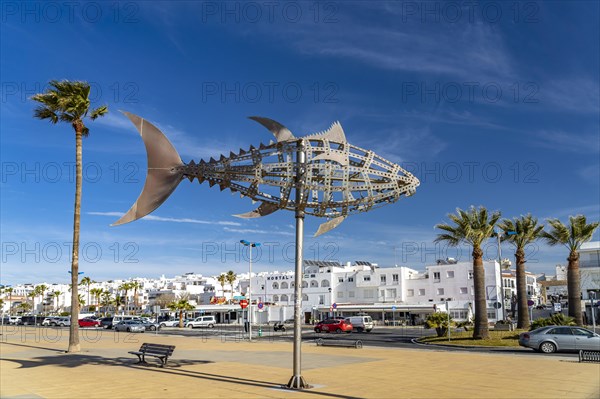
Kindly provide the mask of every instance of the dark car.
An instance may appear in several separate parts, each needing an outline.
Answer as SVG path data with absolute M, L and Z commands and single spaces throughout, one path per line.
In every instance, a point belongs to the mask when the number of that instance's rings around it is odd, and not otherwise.
M 345 320 L 328 319 L 318 323 L 314 328 L 315 333 L 326 332 L 334 332 L 338 333 L 345 332 L 349 333 L 352 332 L 353 328 L 352 324 L 349 321 Z
M 41 324 L 43 321 L 44 317 L 40 317 L 31 315 L 25 315 L 27 316 L 22 316 L 21 319 L 18 324 L 23 325 L 32 325 Z
M 100 327 L 107 329 L 112 329 L 113 325 L 113 317 L 105 317 L 100 319 Z

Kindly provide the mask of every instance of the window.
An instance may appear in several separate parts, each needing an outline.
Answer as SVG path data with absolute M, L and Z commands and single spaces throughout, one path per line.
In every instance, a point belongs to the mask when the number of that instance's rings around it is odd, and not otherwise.
M 323 305 L 325 300 L 325 295 L 319 295 L 319 305 Z
M 312 288 L 317 287 L 319 286 L 317 281 L 316 280 L 312 280 L 310 283 L 310 287 Z
M 546 334 L 548 334 L 553 335 L 551 334 L 558 335 L 572 335 L 571 330 L 569 327 L 556 327 L 558 328 L 554 328 L 546 332 Z
M 305 281 L 303 281 L 302 284 L 302 288 L 306 288 L 308 287 L 308 283 Z
M 344 282 L 344 278 L 342 277 L 338 277 L 338 283 L 343 283 Z
M 329 287 L 330 285 L 329 281 L 327 280 L 322 280 L 321 283 L 321 287 Z
M 425 289 L 419 289 L 418 294 L 420 296 L 425 296 Z
M 450 270 L 449 270 L 446 272 L 447 278 L 454 278 L 454 271 Z
M 276 282 L 275 281 L 272 285 L 273 290 L 274 289 L 278 289 L 279 288 L 279 284 Z
M 380 278 L 380 282 L 384 284 L 386 283 L 386 275 L 381 275 Z
M 309 299 L 309 298 L 307 294 L 303 294 L 302 297 L 302 301 L 308 301 Z
M 354 278 L 352 277 L 348 277 L 348 282 L 353 282 L 354 280 Z
M 343 291 L 339 291 L 337 294 L 338 299 L 339 298 L 343 298 L 345 296 L 343 295 L 344 293 Z
M 496 317 L 496 311 L 493 309 L 487 309 L 487 315 L 488 319 L 495 319 Z
M 369 276 L 363 276 L 363 281 L 370 281 L 371 279 L 371 277 Z
M 444 288 L 437 288 L 437 295 L 444 295 Z
M 288 287 L 288 283 L 286 282 L 282 282 L 280 288 L 283 289 L 287 289 Z
M 283 294 L 285 295 L 281 295 L 281 301 L 283 302 L 287 302 L 289 300 L 287 295 Z
M 355 296 L 355 295 L 354 291 L 349 291 L 348 293 L 348 297 L 350 298 L 354 298 Z
M 407 296 L 409 297 L 413 297 L 414 295 L 414 289 L 408 289 L 407 292 Z
M 440 272 L 434 272 L 433 275 L 434 281 L 435 281 L 439 282 L 441 277 L 440 274 Z
M 273 299 L 272 297 L 273 302 L 278 302 L 279 300 L 279 296 L 277 295 L 273 295 Z
M 468 292 L 468 291 L 467 287 L 460 287 L 460 294 L 467 294 Z
M 363 291 L 364 298 L 372 298 L 374 297 L 374 293 L 372 289 L 367 289 Z
M 392 276 L 392 280 L 394 283 L 398 283 L 399 279 L 399 275 L 397 274 L 393 274 Z

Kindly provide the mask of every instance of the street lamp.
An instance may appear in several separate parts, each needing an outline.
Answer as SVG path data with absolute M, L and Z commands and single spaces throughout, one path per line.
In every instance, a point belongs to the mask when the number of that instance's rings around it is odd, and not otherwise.
M 252 333 L 252 306 L 251 289 L 252 285 L 251 281 L 252 267 L 252 248 L 257 247 L 261 245 L 261 243 L 255 242 L 250 242 L 246 240 L 240 240 L 240 243 L 245 246 L 249 247 L 249 275 L 248 298 L 248 325 L 249 341 L 251 341 Z

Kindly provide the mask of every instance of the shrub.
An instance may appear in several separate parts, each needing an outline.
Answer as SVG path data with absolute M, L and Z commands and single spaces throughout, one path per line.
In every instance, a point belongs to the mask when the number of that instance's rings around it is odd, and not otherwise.
M 449 320 L 448 313 L 444 312 L 436 312 L 427 316 L 425 323 L 425 328 L 429 329 L 432 328 L 436 329 L 437 336 L 441 337 L 445 336 L 448 330 L 449 326 Z M 450 316 L 450 324 L 452 324 L 452 319 Z
M 531 325 L 530 330 L 533 330 L 542 327 L 550 325 L 576 325 L 575 321 L 573 317 L 566 316 L 561 313 L 554 313 L 551 317 L 545 318 L 541 318 L 534 321 Z

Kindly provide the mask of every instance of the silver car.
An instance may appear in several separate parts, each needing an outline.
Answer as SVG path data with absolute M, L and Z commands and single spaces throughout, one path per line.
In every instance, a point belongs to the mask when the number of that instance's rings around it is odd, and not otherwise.
M 519 345 L 530 348 L 545 353 L 551 353 L 559 351 L 600 350 L 600 335 L 581 327 L 575 326 L 546 326 L 519 335 Z
M 127 321 L 123 321 L 116 323 L 118 324 L 113 325 L 114 330 L 118 332 L 122 331 L 131 332 L 141 332 L 143 333 L 146 329 L 145 325 L 140 322 L 141 321 L 135 320 L 125 320 Z

